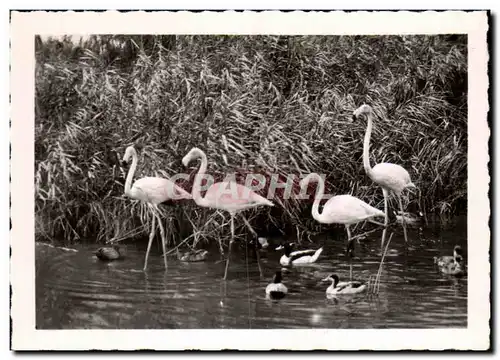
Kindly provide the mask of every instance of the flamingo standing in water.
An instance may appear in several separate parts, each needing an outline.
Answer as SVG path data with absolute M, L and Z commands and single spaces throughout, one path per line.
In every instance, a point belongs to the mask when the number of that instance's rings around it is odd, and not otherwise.
M 122 161 L 127 164 L 132 157 L 132 164 L 129 170 L 126 180 L 124 190 L 125 195 L 133 199 L 139 200 L 148 204 L 152 210 L 153 216 L 151 231 L 146 253 L 144 266 L 143 270 L 145 271 L 147 267 L 148 258 L 151 246 L 155 233 L 155 220 L 158 220 L 161 234 L 165 268 L 167 268 L 167 264 L 165 244 L 166 239 L 164 230 L 161 219 L 158 213 L 158 205 L 164 202 L 183 199 L 190 199 L 193 197 L 189 193 L 169 180 L 164 178 L 154 177 L 146 177 L 139 179 L 132 184 L 132 182 L 138 161 L 137 153 L 134 147 L 130 146 L 126 150 Z
M 417 188 L 412 182 L 409 173 L 402 166 L 391 163 L 380 163 L 371 168 L 369 157 L 369 152 L 370 140 L 372 129 L 372 120 L 373 112 L 371 106 L 365 104 L 354 111 L 353 118 L 356 119 L 363 115 L 367 117 L 368 122 L 364 140 L 363 151 L 363 162 L 365 171 L 370 178 L 382 188 L 384 197 L 385 227 L 382 236 L 381 245 L 383 249 L 388 221 L 388 200 L 389 190 L 397 196 L 401 213 L 404 213 L 401 197 L 403 190 L 407 188 Z M 402 216 L 402 222 L 406 244 L 408 243 L 405 220 Z
M 182 159 L 182 163 L 187 167 L 192 160 L 201 158 L 201 165 L 195 178 L 192 190 L 192 197 L 196 204 L 202 207 L 224 210 L 228 212 L 230 216 L 231 235 L 224 276 L 224 280 L 226 280 L 231 251 L 231 246 L 234 240 L 234 218 L 236 214 L 242 211 L 264 205 L 269 206 L 275 206 L 272 202 L 259 195 L 246 187 L 231 181 L 216 183 L 210 186 L 206 192 L 203 198 L 201 194 L 201 187 L 202 175 L 206 173 L 207 167 L 207 155 L 200 149 L 195 147 L 191 149 L 187 155 Z
M 316 173 L 311 173 L 300 182 L 300 188 L 308 185 L 310 181 L 314 181 L 318 182 L 318 187 L 312 209 L 312 215 L 315 220 L 324 224 L 344 224 L 348 235 L 347 248 L 347 252 L 350 262 L 350 276 L 352 281 L 352 270 L 353 244 L 351 238 L 350 225 L 364 221 L 368 221 L 380 225 L 380 224 L 372 219 L 375 217 L 385 217 L 384 212 L 375 208 L 363 201 L 351 195 L 338 195 L 331 198 L 324 204 L 322 213 L 319 213 L 319 206 L 320 202 L 323 197 L 325 187 L 323 179 Z

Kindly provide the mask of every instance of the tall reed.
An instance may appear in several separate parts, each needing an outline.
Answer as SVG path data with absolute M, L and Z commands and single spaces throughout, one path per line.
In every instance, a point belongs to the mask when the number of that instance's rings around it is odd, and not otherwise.
M 127 234 L 146 238 L 151 216 L 145 206 L 123 197 L 123 175 L 118 164 L 126 146 L 136 145 L 140 159 L 136 178 L 144 176 L 168 176 L 184 171 L 194 176 L 195 168 L 184 169 L 180 161 L 193 145 L 207 152 L 210 172 L 219 180 L 231 172 L 239 179 L 248 173 L 281 174 L 283 182 L 287 174 L 305 175 L 313 171 L 326 175 L 328 193 L 351 193 L 378 207 L 383 207 L 382 193 L 365 175 L 362 165 L 362 141 L 366 124 L 351 121 L 352 110 L 363 103 L 369 103 L 376 113 L 371 149 L 372 162 L 394 162 L 407 168 L 420 191 L 403 199 L 410 210 L 448 217 L 466 211 L 467 197 L 467 38 L 460 35 L 418 36 L 115 36 L 89 36 L 76 44 L 69 39 L 36 39 L 36 91 L 35 166 L 36 234 L 38 238 L 71 242 L 87 238 L 101 242 Z M 278 190 L 275 197 L 276 207 L 252 212 L 246 215 L 258 231 L 304 235 L 326 230 L 310 220 L 310 202 L 283 198 L 283 190 Z M 163 208 L 172 244 L 190 235 L 194 225 L 203 240 L 222 239 L 230 233 L 221 214 L 189 204 Z M 239 233 L 246 231 L 242 222 L 237 222 Z M 190 191 L 189 182 L 183 185 Z

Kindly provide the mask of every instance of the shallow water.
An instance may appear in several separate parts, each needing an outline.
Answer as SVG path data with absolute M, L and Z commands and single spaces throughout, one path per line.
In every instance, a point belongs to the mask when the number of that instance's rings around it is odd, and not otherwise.
M 451 254 L 455 243 L 467 248 L 465 219 L 444 231 L 436 227 L 424 231 L 410 230 L 409 234 L 411 245 L 408 255 L 404 255 L 404 237 L 398 232 L 391 240 L 391 253 L 386 257 L 379 295 L 363 294 L 327 299 L 325 293 L 328 284 L 320 281 L 327 275 L 334 272 L 346 281 L 349 277 L 349 267 L 344 256 L 344 242 L 340 239 L 323 238 L 316 242 L 325 247 L 317 263 L 309 266 L 291 268 L 284 271 L 284 282 L 289 289 L 288 295 L 280 301 L 272 301 L 265 298 L 265 287 L 270 282 L 275 271 L 282 268 L 279 264 L 281 253 L 271 250 L 260 253 L 264 277 L 260 278 L 254 254 L 249 249 L 247 264 L 245 247 L 234 248 L 227 282 L 222 281 L 224 264 L 217 253 L 203 263 L 181 263 L 174 257 L 169 258 L 168 271 L 164 271 L 162 259 L 158 252 L 152 252 L 147 272 L 142 271 L 144 252 L 142 248 L 136 249 L 129 245 L 126 259 L 109 263 L 98 261 L 93 254 L 97 246 L 81 245 L 70 251 L 41 244 L 36 245 L 36 325 L 38 329 L 83 328 L 255 328 L 426 328 L 467 326 L 467 277 L 456 279 L 439 273 L 433 262 L 433 256 Z M 377 273 L 379 265 L 380 231 L 356 248 L 356 257 L 353 262 L 353 279 L 366 280 Z M 271 239 L 275 245 L 280 240 Z

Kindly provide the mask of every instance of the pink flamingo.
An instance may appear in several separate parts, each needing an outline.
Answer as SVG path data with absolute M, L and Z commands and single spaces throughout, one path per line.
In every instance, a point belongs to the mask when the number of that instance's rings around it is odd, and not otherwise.
M 225 270 L 224 280 L 226 280 L 231 251 L 231 246 L 234 240 L 234 217 L 240 212 L 252 208 L 265 205 L 268 206 L 275 206 L 272 202 L 259 195 L 248 188 L 234 182 L 221 182 L 211 185 L 206 192 L 203 198 L 201 194 L 201 188 L 202 174 L 205 174 L 207 169 L 207 155 L 200 149 L 195 147 L 191 149 L 187 155 L 181 160 L 185 167 L 193 160 L 199 158 L 201 159 L 201 165 L 195 178 L 192 190 L 192 197 L 196 204 L 202 207 L 224 210 L 228 212 L 230 216 L 231 236 Z
M 169 180 L 164 178 L 154 177 L 146 177 L 139 179 L 132 184 L 132 182 L 138 161 L 137 151 L 131 146 L 127 148 L 122 161 L 128 163 L 132 157 L 132 164 L 129 170 L 126 180 L 124 190 L 125 195 L 133 199 L 139 200 L 148 204 L 152 210 L 153 217 L 150 236 L 145 258 L 144 271 L 147 267 L 148 258 L 151 246 L 155 233 L 155 221 L 157 218 L 161 233 L 165 268 L 167 267 L 165 243 L 166 240 L 163 225 L 158 213 L 158 204 L 172 200 L 189 199 L 193 198 L 189 193 Z
M 311 173 L 300 182 L 300 188 L 308 185 L 310 181 L 317 181 L 318 187 L 312 209 L 312 215 L 315 220 L 324 224 L 344 224 L 348 235 L 347 244 L 347 254 L 350 260 L 350 276 L 352 281 L 352 268 L 353 244 L 351 238 L 350 225 L 364 221 L 368 221 L 380 225 L 382 225 L 372 219 L 375 217 L 385 217 L 384 212 L 375 208 L 361 200 L 351 195 L 340 195 L 334 196 L 327 201 L 324 205 L 322 213 L 319 213 L 319 206 L 320 202 L 323 197 L 325 187 L 323 179 L 316 173 Z
M 401 197 L 403 190 L 407 188 L 417 188 L 412 182 L 409 173 L 402 166 L 390 163 L 380 163 L 371 168 L 369 157 L 369 152 L 370 140 L 372 129 L 372 122 L 373 112 L 371 106 L 365 104 L 354 111 L 353 118 L 356 119 L 362 115 L 366 116 L 368 122 L 364 140 L 363 153 L 363 162 L 365 171 L 370 178 L 382 188 L 384 197 L 385 225 L 382 236 L 381 244 L 383 249 L 388 222 L 388 199 L 389 191 L 393 192 L 397 197 L 402 215 L 404 212 Z M 404 217 L 402 217 L 402 223 L 404 232 L 405 242 L 408 244 L 406 228 Z

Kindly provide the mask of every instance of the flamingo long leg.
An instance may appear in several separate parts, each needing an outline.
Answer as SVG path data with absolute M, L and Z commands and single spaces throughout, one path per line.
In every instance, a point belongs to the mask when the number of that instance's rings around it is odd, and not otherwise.
M 351 282 L 352 280 L 352 256 L 349 254 L 346 255 L 349 257 L 350 279 Z M 348 237 L 348 249 L 351 239 L 351 234 L 350 230 L 349 225 L 345 225 Z
M 165 269 L 167 269 L 166 246 L 166 240 L 165 231 L 163 226 L 162 221 L 157 211 L 155 213 L 157 217 L 160 228 L 160 230 L 162 246 L 164 261 Z
M 231 221 L 230 219 L 231 227 L 231 238 L 229 244 L 228 254 L 227 257 L 225 270 L 224 279 L 225 280 L 227 279 L 227 275 L 228 269 L 231 253 L 232 244 L 234 239 L 234 216 L 235 215 L 231 214 Z
M 370 220 L 366 220 L 369 222 L 379 226 L 387 226 L 384 224 L 371 219 L 368 219 Z
M 400 207 L 402 221 L 403 231 L 404 231 L 405 243 L 408 244 L 407 234 L 405 220 L 403 208 L 401 196 L 399 194 L 398 199 Z
M 384 208 L 385 216 L 384 223 L 384 227 L 381 240 L 381 253 L 383 252 L 387 229 L 388 223 L 388 191 L 384 188 L 382 188 L 384 199 Z
M 151 227 L 151 231 L 149 240 L 146 252 L 145 258 L 145 262 L 144 266 L 143 271 L 146 271 L 147 268 L 148 258 L 152 243 L 155 231 L 155 225 L 156 227 L 155 220 L 156 222 L 156 217 L 153 213 L 153 218 Z
M 257 247 L 257 243 L 255 243 L 255 251 L 258 265 L 260 276 L 261 279 L 263 276 L 260 260 L 260 255 Z M 257 237 L 258 235 L 255 231 L 251 226 L 246 218 L 242 215 L 241 216 L 243 220 L 247 226 L 249 230 L 250 230 L 254 237 Z

